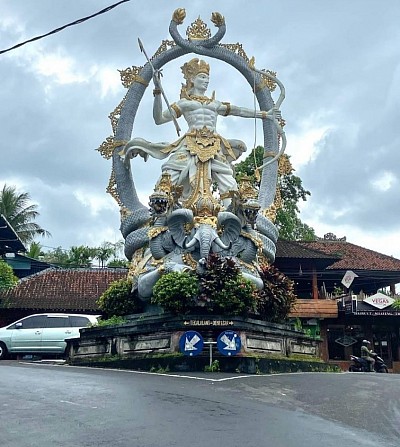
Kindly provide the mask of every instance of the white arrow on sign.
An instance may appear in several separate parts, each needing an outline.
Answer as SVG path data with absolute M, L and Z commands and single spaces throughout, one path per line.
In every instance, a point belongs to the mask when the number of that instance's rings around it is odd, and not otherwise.
M 221 338 L 220 340 L 227 345 L 222 349 L 229 350 L 237 350 L 235 340 L 236 334 L 233 336 L 232 341 L 225 333 Z
M 197 350 L 199 349 L 194 346 L 200 341 L 200 337 L 196 334 L 190 339 L 186 336 L 185 345 L 185 351 L 192 351 Z

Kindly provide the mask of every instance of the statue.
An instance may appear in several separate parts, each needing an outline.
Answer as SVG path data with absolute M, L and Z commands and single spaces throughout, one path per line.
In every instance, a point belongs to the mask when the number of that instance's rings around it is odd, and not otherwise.
M 148 154 L 158 159 L 163 159 L 170 155 L 169 160 L 163 164 L 162 171 L 171 174 L 172 184 L 183 186 L 182 197 L 184 206 L 193 209 L 197 202 L 206 195 L 211 198 L 211 186 L 213 182 L 217 183 L 222 204 L 227 208 L 238 189 L 233 173 L 232 164 L 246 149 L 245 143 L 239 140 L 228 140 L 216 133 L 217 116 L 238 116 L 246 118 L 273 119 L 280 119 L 280 111 L 273 108 L 269 111 L 257 111 L 235 106 L 227 102 L 221 102 L 215 99 L 215 91 L 211 97 L 205 96 L 209 81 L 210 66 L 207 62 L 194 58 L 181 67 L 186 83 L 182 87 L 180 100 L 163 112 L 162 107 L 160 81 L 159 72 L 153 76 L 155 87 L 153 91 L 154 96 L 153 117 L 157 125 L 166 123 L 183 116 L 188 124 L 188 130 L 183 137 L 171 144 L 163 143 L 152 143 L 140 138 L 134 138 L 127 144 L 122 152 L 123 158 L 127 160 L 139 154 L 147 160 Z
M 233 259 L 239 267 L 243 276 L 250 280 L 260 289 L 264 286 L 259 274 L 259 260 L 274 261 L 278 233 L 273 221 L 273 212 L 279 157 L 285 149 L 286 140 L 281 125 L 280 106 L 284 98 L 284 87 L 272 72 L 256 69 L 254 60 L 247 57 L 240 44 L 220 44 L 226 30 L 225 20 L 221 14 L 213 12 L 211 20 L 219 30 L 213 36 L 200 18 L 187 31 L 187 40 L 181 36 L 177 28 L 185 19 L 185 10 L 179 9 L 174 12 L 170 27 L 173 42 L 165 41 L 153 57 L 148 58 L 140 41 L 140 46 L 148 61 L 143 67 L 134 67 L 121 72 L 123 83 L 130 89 L 111 117 L 114 133 L 100 148 L 104 156 L 113 159 L 113 169 L 108 190 L 121 206 L 121 232 L 125 239 L 125 254 L 131 262 L 130 272 L 140 296 L 144 302 L 150 299 L 154 285 L 163 274 L 174 271 L 200 271 L 206 257 L 212 252 Z M 170 106 L 160 82 L 160 70 L 166 63 L 189 53 L 218 59 L 227 63 L 241 72 L 254 92 L 259 104 L 258 110 L 250 110 L 217 100 L 214 93 L 209 97 L 205 95 L 209 83 L 210 65 L 199 57 L 191 57 L 181 67 L 185 81 L 178 101 Z M 234 177 L 233 163 L 247 148 L 241 140 L 227 139 L 217 133 L 217 117 L 230 115 L 262 120 L 265 150 L 260 188 L 256 190 L 246 178 L 237 183 Z M 179 133 L 178 119 L 183 116 L 189 126 L 186 133 L 173 143 L 153 143 L 132 135 L 133 124 L 140 101 L 152 79 L 154 84 L 153 118 L 157 125 L 173 121 Z M 149 209 L 139 201 L 133 179 L 131 159 L 138 155 L 146 160 L 149 156 L 165 160 L 162 166 L 162 173 L 149 199 Z M 281 92 L 278 101 L 274 103 L 270 92 L 278 85 Z M 162 96 L 168 109 L 163 111 Z M 217 185 L 218 195 L 213 190 L 212 185 Z

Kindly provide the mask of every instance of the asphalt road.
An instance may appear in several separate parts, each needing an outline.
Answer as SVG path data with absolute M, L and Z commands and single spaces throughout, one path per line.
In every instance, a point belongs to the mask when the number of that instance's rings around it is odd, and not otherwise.
M 199 373 L 195 375 L 161 375 L 128 371 L 104 370 L 55 365 L 32 364 L 15 361 L 1 361 L 0 366 L 0 447 L 87 447 L 91 446 L 134 447 L 243 447 L 321 447 L 354 446 L 397 447 L 400 443 L 400 375 L 341 373 L 319 373 L 255 376 Z

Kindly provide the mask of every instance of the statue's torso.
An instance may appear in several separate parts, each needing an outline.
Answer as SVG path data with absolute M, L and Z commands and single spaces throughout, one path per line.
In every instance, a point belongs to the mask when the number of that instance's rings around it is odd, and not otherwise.
M 207 103 L 203 103 L 199 101 L 192 100 L 186 99 L 181 99 L 177 104 L 189 126 L 189 130 L 200 129 L 205 127 L 215 133 L 218 114 L 218 109 L 220 105 L 220 102 L 213 100 Z

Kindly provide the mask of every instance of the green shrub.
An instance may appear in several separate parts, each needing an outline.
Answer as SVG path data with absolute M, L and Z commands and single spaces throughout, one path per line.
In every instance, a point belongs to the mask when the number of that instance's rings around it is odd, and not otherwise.
M 105 327 L 114 325 L 118 325 L 126 323 L 127 321 L 124 317 L 120 316 L 115 316 L 115 315 L 107 319 L 101 319 L 96 323 L 90 325 L 89 327 Z
M 220 365 L 218 360 L 216 359 L 210 364 L 212 365 L 207 365 L 204 367 L 204 371 L 207 372 L 219 372 L 220 370 Z
M 198 280 L 195 274 L 185 272 L 172 272 L 164 275 L 158 280 L 153 289 L 152 303 L 160 305 L 166 310 L 174 313 L 183 314 L 189 312 L 194 307 L 196 298 L 198 295 L 199 289 Z
M 107 317 L 118 316 L 123 316 L 139 312 L 140 307 L 137 294 L 132 292 L 132 281 L 129 279 L 123 279 L 112 282 L 109 287 L 100 297 L 97 301 L 99 308 L 105 313 Z
M 1 259 L 0 260 L 0 291 L 4 291 L 9 289 L 13 287 L 18 283 L 18 279 L 14 274 L 12 267 L 6 263 L 6 262 Z

